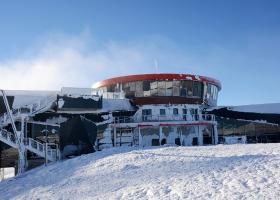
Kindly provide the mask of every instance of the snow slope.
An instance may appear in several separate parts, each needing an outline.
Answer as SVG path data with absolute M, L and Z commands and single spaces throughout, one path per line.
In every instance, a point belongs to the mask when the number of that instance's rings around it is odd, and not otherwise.
M 272 113 L 276 114 L 280 114 L 280 103 L 271 103 L 269 104 L 261 104 L 249 105 L 235 106 L 230 109 L 231 110 L 239 112 L 248 112 L 259 113 L 263 113 L 272 114 Z
M 280 144 L 254 144 L 250 145 L 226 145 L 195 147 L 167 147 L 138 150 L 134 148 L 116 148 L 83 156 L 53 164 L 45 168 L 43 167 L 33 170 L 18 177 L 7 180 L 0 183 L 0 193 L 1 199 L 79 199 L 133 199 L 278 199 L 280 195 Z

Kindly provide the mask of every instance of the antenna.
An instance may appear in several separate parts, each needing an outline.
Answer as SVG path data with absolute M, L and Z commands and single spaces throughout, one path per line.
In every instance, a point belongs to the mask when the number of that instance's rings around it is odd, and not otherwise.
M 157 59 L 154 59 L 154 63 L 156 72 L 158 75 L 158 63 Z

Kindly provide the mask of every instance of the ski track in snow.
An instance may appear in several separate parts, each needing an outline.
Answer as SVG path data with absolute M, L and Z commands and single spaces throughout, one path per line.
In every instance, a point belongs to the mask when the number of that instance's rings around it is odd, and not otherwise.
M 221 199 L 279 199 L 280 193 L 280 144 L 251 144 L 249 145 L 227 145 L 192 147 L 162 147 L 145 149 L 131 148 L 118 148 L 110 149 L 52 164 L 46 167 L 40 167 L 23 174 L 17 177 L 6 180 L 0 183 L 0 200 L 13 199 L 43 199 L 125 199 Z

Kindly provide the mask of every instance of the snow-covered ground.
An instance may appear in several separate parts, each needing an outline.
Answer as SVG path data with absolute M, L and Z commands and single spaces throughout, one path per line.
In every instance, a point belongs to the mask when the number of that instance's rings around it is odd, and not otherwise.
M 9 199 L 82 199 L 199 199 L 280 199 L 280 144 L 253 144 L 251 145 L 226 145 L 195 147 L 162 147 L 139 150 L 135 148 L 114 148 L 64 161 L 30 171 L 18 177 L 6 180 L 0 183 L 0 200 Z

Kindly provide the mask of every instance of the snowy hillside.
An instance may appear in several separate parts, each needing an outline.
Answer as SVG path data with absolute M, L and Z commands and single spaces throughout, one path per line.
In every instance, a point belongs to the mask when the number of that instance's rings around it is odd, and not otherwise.
M 169 147 L 140 150 L 129 148 L 110 149 L 105 151 L 79 157 L 51 165 L 46 168 L 42 167 L 29 172 L 19 177 L 1 182 L 0 187 L 1 199 L 82 199 L 195 199 L 265 199 L 270 198 L 275 199 L 279 198 L 280 194 L 279 185 L 280 187 L 280 144 L 258 144 L 256 145 L 234 145 L 222 146 L 224 145 L 201 147 Z

